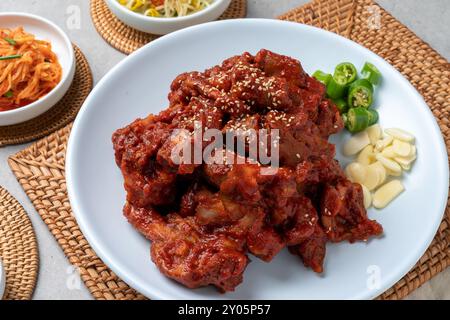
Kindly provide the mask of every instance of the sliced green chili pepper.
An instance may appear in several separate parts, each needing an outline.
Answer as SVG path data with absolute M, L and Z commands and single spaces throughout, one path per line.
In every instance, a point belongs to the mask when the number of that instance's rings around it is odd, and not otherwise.
M 363 67 L 361 71 L 362 76 L 363 78 L 368 80 L 371 84 L 376 85 L 378 85 L 381 81 L 382 76 L 380 72 L 376 66 L 369 62 L 366 62 Z
M 359 107 L 369 108 L 371 106 L 373 99 L 373 86 L 368 80 L 364 79 L 360 79 L 353 82 L 349 87 L 348 92 L 348 96 L 347 101 L 350 108 Z
M 4 97 L 8 98 L 12 98 L 13 96 L 13 92 L 10 90 L 4 94 Z
M 23 56 L 21 55 L 10 55 L 8 56 L 4 56 L 0 57 L 0 61 L 2 60 L 6 60 L 20 58 Z
M 355 67 L 352 63 L 348 62 L 345 62 L 338 64 L 335 69 L 333 76 L 336 81 L 340 84 L 346 85 L 351 83 L 355 80 L 357 75 L 357 71 Z
M 5 42 L 6 41 L 11 45 L 15 46 L 17 43 L 14 39 L 8 38 L 4 38 Z
M 369 114 L 368 110 L 362 107 L 359 107 L 355 108 L 351 108 L 348 112 L 347 114 L 346 127 L 351 133 L 356 133 L 365 130 L 369 125 Z
M 346 86 L 347 85 L 338 83 L 334 77 L 331 77 L 329 82 L 327 86 L 327 90 L 326 92 L 329 98 L 336 99 L 343 97 L 346 89 Z
M 378 122 L 379 118 L 379 115 L 377 111 L 373 109 L 367 109 L 367 110 L 369 117 L 369 126 L 371 126 Z
M 330 98 L 335 99 L 343 97 L 347 86 L 348 85 L 353 82 L 356 78 L 357 73 L 356 69 L 353 64 L 348 62 L 344 62 L 336 66 L 334 73 L 327 86 L 327 94 Z
M 320 82 L 326 86 L 327 86 L 332 76 L 331 75 L 331 74 L 326 73 L 320 70 L 318 70 L 314 72 L 313 77 Z
M 346 101 L 342 98 L 337 98 L 339 99 L 333 99 L 333 101 L 338 109 L 341 115 L 347 112 L 348 110 L 348 105 Z

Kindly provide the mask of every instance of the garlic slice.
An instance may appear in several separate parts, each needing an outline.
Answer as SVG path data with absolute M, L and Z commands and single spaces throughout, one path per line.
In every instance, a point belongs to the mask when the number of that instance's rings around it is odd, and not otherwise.
M 356 154 L 369 144 L 370 144 L 370 141 L 368 135 L 366 131 L 362 131 L 362 132 L 356 134 L 351 137 L 344 146 L 343 150 L 343 154 L 346 156 L 351 156 Z
M 393 158 L 397 156 L 399 156 L 394 152 L 393 147 L 394 146 L 390 146 L 386 147 L 384 150 L 383 149 L 381 153 L 384 157 L 389 158 Z
M 411 134 L 403 130 L 395 128 L 385 129 L 384 134 L 380 126 L 376 124 L 353 136 L 344 146 L 343 153 L 349 156 L 356 155 L 356 161 L 351 163 L 346 167 L 345 172 L 349 180 L 362 186 L 364 205 L 367 210 L 372 205 L 379 209 L 383 208 L 387 205 L 403 191 L 404 187 L 399 179 L 385 183 L 389 176 L 400 177 L 404 170 L 409 171 L 417 157 L 417 149 L 414 143 L 415 137 Z
M 390 146 L 393 141 L 393 137 L 388 135 L 389 136 L 387 136 L 381 140 L 377 141 L 375 145 L 375 150 L 380 152 L 385 148 L 389 146 Z
M 362 184 L 364 180 L 365 181 L 367 173 L 367 167 L 357 162 L 353 162 L 348 165 L 345 170 L 346 174 L 350 181 Z
M 373 153 L 373 149 L 374 149 L 372 145 L 367 145 L 359 154 L 356 161 L 364 165 L 368 165 L 372 164 L 375 160 L 375 154 Z
M 406 131 L 401 129 L 395 128 L 390 128 L 385 130 L 385 133 L 394 138 L 407 142 L 412 142 L 416 139 L 415 138 L 413 135 Z
M 382 132 L 381 128 L 379 124 L 376 124 L 371 126 L 366 129 L 369 137 L 370 143 L 373 145 L 375 145 L 378 140 L 380 140 L 382 133 Z
M 362 184 L 366 186 L 367 187 L 369 191 L 373 190 L 379 185 L 381 180 L 381 176 L 377 167 L 375 167 L 371 165 L 367 167 L 367 171 L 365 179 Z
M 397 139 L 394 139 L 392 146 L 393 151 L 394 151 L 397 156 L 405 157 L 409 155 L 411 152 L 411 145 L 407 142 L 402 141 Z
M 377 186 L 381 184 L 386 180 L 387 174 L 386 168 L 378 161 L 377 161 L 369 166 L 373 168 L 373 169 L 377 171 L 378 175 L 378 184 Z
M 371 206 L 372 202 L 372 196 L 370 191 L 365 185 L 361 184 L 361 185 L 363 192 L 364 205 L 365 209 L 367 209 Z
M 402 172 L 396 172 L 392 171 L 387 168 L 386 167 L 386 172 L 388 176 L 400 177 L 402 174 Z
M 386 168 L 390 171 L 395 173 L 398 174 L 402 172 L 402 170 L 399 164 L 396 162 L 383 156 L 382 154 L 377 154 L 376 157 L 377 160 Z
M 395 157 L 393 160 L 397 162 L 402 168 L 402 169 L 406 170 L 410 170 L 412 163 L 415 159 L 415 157 L 411 158 Z
M 379 209 L 383 208 L 399 195 L 400 193 L 404 191 L 404 188 L 402 184 L 399 180 L 393 180 L 389 182 L 382 186 L 374 193 L 372 202 L 374 207 Z
M 411 145 L 411 151 L 409 155 L 409 157 L 412 157 L 410 158 L 414 157 L 415 160 L 417 152 L 416 150 L 416 146 L 415 145 Z

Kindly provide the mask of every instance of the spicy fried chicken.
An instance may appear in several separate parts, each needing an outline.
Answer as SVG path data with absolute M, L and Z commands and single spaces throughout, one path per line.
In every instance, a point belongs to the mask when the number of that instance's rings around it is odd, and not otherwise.
M 127 196 L 124 213 L 129 222 L 141 233 L 151 241 L 151 258 L 163 274 L 191 288 L 213 285 L 223 292 L 231 291 L 242 282 L 245 269 L 250 260 L 249 254 L 268 262 L 286 247 L 315 272 L 322 272 L 327 242 L 354 241 L 364 240 L 382 233 L 382 227 L 376 222 L 368 219 L 363 203 L 361 186 L 348 181 L 335 158 L 335 146 L 328 141 L 329 136 L 342 130 L 343 122 L 335 105 L 325 97 L 325 87 L 305 72 L 299 61 L 262 49 L 254 56 L 248 53 L 233 57 L 203 72 L 182 73 L 173 81 L 169 95 L 169 107 L 158 114 L 139 119 L 114 133 L 113 140 L 116 162 L 122 172 Z M 279 132 L 278 146 L 271 145 L 268 152 L 279 152 L 279 167 L 270 174 L 264 173 L 262 169 L 269 166 L 249 157 L 248 140 L 242 150 L 215 147 L 214 154 L 225 155 L 222 161 L 212 163 L 208 161 L 181 163 L 174 161 L 173 151 L 181 142 L 194 145 L 196 126 L 199 122 L 203 130 L 214 129 L 224 135 L 230 131 Z M 173 133 L 180 128 L 188 132 L 183 137 Z M 201 139 L 201 151 L 208 147 Z

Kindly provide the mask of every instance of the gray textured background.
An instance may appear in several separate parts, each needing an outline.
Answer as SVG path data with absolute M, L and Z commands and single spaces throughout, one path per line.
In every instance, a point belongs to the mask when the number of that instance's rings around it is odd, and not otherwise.
M 11 172 L 7 164 L 7 157 L 25 148 L 29 144 L 0 148 L 0 185 L 8 189 L 12 195 L 18 199 L 30 216 L 37 235 L 40 254 L 40 271 L 36 290 L 34 295 L 34 299 L 91 299 L 91 296 L 77 275 L 73 271 L 61 250 Z M 40 15 L 52 20 L 67 31 L 72 40 L 80 47 L 89 60 L 96 82 L 116 64 L 126 57 L 105 43 L 95 30 L 89 14 L 89 0 L 0 0 L 0 12 L 9 11 L 29 12 Z M 429 1 L 413 0 L 377 0 L 378 3 L 427 42 L 446 58 L 450 61 L 450 0 L 433 0 Z M 293 0 L 248 0 L 248 17 L 255 17 L 272 18 L 309 1 Z M 447 269 L 412 294 L 409 298 L 414 299 L 450 299 L 450 269 Z M 81 10 L 81 28 L 77 30 L 68 30 L 66 22 L 71 5 L 78 6 Z

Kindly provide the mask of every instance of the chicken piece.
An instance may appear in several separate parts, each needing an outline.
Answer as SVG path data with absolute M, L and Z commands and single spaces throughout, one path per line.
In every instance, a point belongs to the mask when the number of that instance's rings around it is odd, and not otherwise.
M 135 121 L 130 125 L 115 132 L 113 136 L 113 143 L 115 151 L 116 162 L 121 169 L 124 177 L 124 185 L 127 192 L 127 200 L 132 203 L 139 206 L 145 206 L 149 204 L 158 205 L 165 205 L 173 202 L 176 188 L 175 182 L 176 176 L 174 173 L 165 171 L 155 162 L 155 157 L 158 150 L 170 134 L 170 130 L 166 124 L 162 122 L 155 122 L 158 117 L 154 116 L 149 116 L 148 118 Z
M 319 108 L 318 118 L 316 124 L 319 129 L 321 136 L 328 140 L 330 135 L 334 134 L 341 131 L 345 127 L 341 116 L 340 115 L 339 111 L 335 105 L 331 100 L 325 99 L 320 103 Z
M 319 225 L 317 224 L 312 235 L 298 245 L 289 247 L 289 250 L 292 254 L 297 255 L 301 258 L 303 262 L 306 267 L 310 267 L 314 272 L 319 273 L 323 273 L 323 263 L 325 258 L 326 250 L 327 237 L 325 233 Z
M 339 164 L 336 160 L 330 160 L 322 158 L 317 158 L 310 161 L 304 161 L 298 164 L 295 170 L 295 175 L 296 181 L 300 190 L 303 191 L 314 186 L 326 184 L 334 184 L 341 179 L 345 179 L 345 175 L 342 169 Z
M 185 193 L 181 196 L 180 203 L 180 207 L 179 212 L 180 216 L 185 217 L 194 215 L 197 204 L 196 193 L 200 187 L 200 185 L 198 181 L 194 181 L 188 188 Z
M 195 195 L 197 205 L 195 210 L 197 219 L 197 222 L 201 225 L 221 225 L 233 222 L 240 219 L 246 213 L 238 206 L 233 206 L 234 210 L 228 210 L 230 207 L 229 202 L 227 207 L 222 200 L 221 196 L 217 193 L 215 194 L 205 189 L 198 191 Z
M 288 221 L 284 227 L 284 237 L 286 241 L 287 245 L 292 246 L 300 244 L 304 242 L 313 235 L 318 224 L 319 218 L 317 212 L 312 203 L 311 200 L 305 197 L 297 197 L 292 200 L 293 205 L 294 209 L 294 216 L 290 219 Z
M 158 116 L 151 115 L 144 119 L 139 119 L 124 128 L 117 130 L 113 135 L 112 140 L 115 152 L 115 157 L 117 165 L 122 169 L 125 167 L 130 170 L 142 171 L 151 157 L 155 156 L 160 147 L 170 135 L 170 128 L 166 123 L 158 121 L 160 120 Z
M 168 171 L 177 172 L 180 174 L 192 174 L 199 164 L 195 164 L 192 150 L 189 155 L 183 153 L 183 149 L 193 150 L 194 146 L 194 141 L 188 130 L 179 130 L 171 132 L 172 133 L 161 146 L 158 151 L 156 157 L 157 162 Z
M 266 262 L 270 262 L 285 246 L 285 242 L 280 234 L 275 231 L 275 229 L 264 222 L 263 219 L 257 219 L 254 224 L 251 228 L 248 234 L 247 239 L 247 247 L 250 253 L 251 253 L 262 260 Z
M 297 187 L 294 174 L 291 169 L 279 168 L 275 174 L 264 177 L 264 184 L 262 189 L 265 203 L 269 209 L 269 214 L 271 225 L 280 226 L 286 223 L 288 219 L 295 215 L 298 203 L 298 196 Z
M 255 60 L 258 66 L 264 71 L 267 76 L 271 76 L 284 78 L 295 86 L 304 87 L 306 84 L 307 79 L 307 75 L 303 69 L 299 61 L 287 56 L 280 55 L 264 49 L 259 51 L 255 57 Z
M 151 253 L 152 260 L 163 274 L 177 281 L 190 288 L 213 285 L 223 292 L 228 291 L 233 291 L 236 286 L 242 282 L 244 271 L 249 261 L 243 246 L 243 242 L 229 237 L 224 234 L 207 232 L 205 228 L 198 225 L 194 217 L 183 218 L 176 214 L 169 214 L 165 219 L 152 209 L 136 208 L 127 203 L 124 209 L 124 213 L 130 223 L 152 242 Z
M 242 163 L 243 164 L 248 163 L 248 160 L 244 157 L 243 157 L 228 149 L 224 150 L 213 150 L 212 155 L 208 155 L 204 160 L 205 162 L 202 167 L 202 176 L 212 185 L 218 188 L 220 188 L 221 183 L 226 179 L 228 174 L 232 169 L 234 164 Z M 215 158 L 220 152 L 221 158 Z
M 295 168 L 297 164 L 303 161 L 308 161 L 315 158 L 325 157 L 330 160 L 334 157 L 335 151 L 335 147 L 322 137 L 317 127 L 313 122 L 309 120 L 308 114 L 302 112 L 295 114 L 291 114 L 273 111 L 270 111 L 265 118 L 265 127 L 268 129 L 279 129 L 280 138 L 279 141 L 279 151 L 280 165 Z
M 260 167 L 255 164 L 244 164 L 240 165 L 234 165 L 231 171 L 227 175 L 226 179 L 220 184 L 220 193 L 225 196 L 239 203 L 241 201 L 247 203 L 257 204 L 261 199 L 261 197 L 258 179 L 260 175 Z
M 368 219 L 366 210 L 364 209 L 363 196 L 361 185 L 345 180 L 341 180 L 335 186 L 331 185 L 326 185 L 323 194 L 321 202 L 321 221 L 325 231 L 329 239 L 334 242 L 338 242 L 346 240 L 353 242 L 359 240 L 366 240 L 371 236 L 377 236 L 381 234 L 383 230 L 381 225 L 375 221 Z

